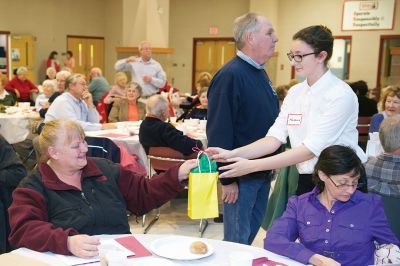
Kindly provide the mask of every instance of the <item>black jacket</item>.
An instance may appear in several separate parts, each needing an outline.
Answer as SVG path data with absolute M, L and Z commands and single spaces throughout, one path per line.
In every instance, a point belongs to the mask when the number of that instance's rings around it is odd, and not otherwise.
M 189 155 L 193 153 L 192 148 L 197 147 L 201 149 L 203 145 L 200 140 L 196 140 L 186 136 L 172 125 L 168 123 L 164 122 L 159 119 L 151 117 L 146 117 L 141 124 L 139 134 L 139 140 L 148 155 L 149 147 L 169 147 L 180 152 L 185 155 Z

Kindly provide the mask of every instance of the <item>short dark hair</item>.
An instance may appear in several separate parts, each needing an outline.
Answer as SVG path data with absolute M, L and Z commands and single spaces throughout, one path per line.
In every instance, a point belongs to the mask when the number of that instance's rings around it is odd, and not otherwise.
M 366 95 L 368 91 L 368 87 L 367 83 L 363 80 L 360 80 L 349 84 L 353 91 L 356 93 L 358 92 L 358 95 L 363 96 L 365 96 Z
M 320 191 L 323 191 L 325 186 L 324 182 L 319 178 L 318 171 L 322 171 L 326 175 L 328 176 L 345 174 L 349 173 L 353 176 L 360 176 L 360 178 L 365 177 L 365 170 L 363 165 L 356 153 L 352 148 L 340 145 L 334 145 L 324 149 L 321 153 L 315 166 L 313 174 L 313 180 L 315 184 Z
M 73 57 L 73 55 L 72 51 L 68 50 L 66 53 L 71 57 Z
M 323 51 L 327 51 L 327 56 L 325 60 L 326 65 L 332 55 L 333 49 L 333 44 L 334 38 L 333 38 L 331 30 L 325 26 L 321 25 L 315 25 L 303 29 L 299 31 L 293 36 L 293 40 L 299 40 L 303 41 L 309 45 L 314 49 L 314 52 L 319 53 Z
M 49 59 L 54 59 L 54 56 L 59 54 L 58 53 L 57 51 L 52 51 L 49 56 Z

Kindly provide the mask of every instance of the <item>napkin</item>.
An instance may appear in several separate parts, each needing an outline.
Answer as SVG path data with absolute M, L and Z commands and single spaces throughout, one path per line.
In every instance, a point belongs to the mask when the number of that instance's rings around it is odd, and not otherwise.
M 124 237 L 113 239 L 123 246 L 128 249 L 135 253 L 135 258 L 147 256 L 151 256 L 153 254 L 148 250 L 133 236 L 128 236 Z
M 266 257 L 262 257 L 254 259 L 253 260 L 252 266 L 288 266 L 288 265 L 270 260 Z

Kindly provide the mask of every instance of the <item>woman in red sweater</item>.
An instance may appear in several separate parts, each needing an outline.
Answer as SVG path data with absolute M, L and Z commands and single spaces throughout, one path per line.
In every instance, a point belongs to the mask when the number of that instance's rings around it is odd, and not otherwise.
M 29 80 L 27 79 L 26 75 L 28 71 L 26 67 L 19 67 L 17 70 L 16 75 L 13 79 L 6 84 L 5 88 L 16 95 L 18 101 L 23 102 L 30 102 L 30 92 L 34 92 L 38 93 L 39 91 L 37 87 Z

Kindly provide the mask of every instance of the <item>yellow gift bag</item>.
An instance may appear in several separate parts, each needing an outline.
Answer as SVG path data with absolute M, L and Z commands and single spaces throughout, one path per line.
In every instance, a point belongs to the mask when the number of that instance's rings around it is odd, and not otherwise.
M 203 152 L 199 152 L 197 157 L 198 167 L 192 169 L 189 175 L 188 205 L 188 216 L 192 219 L 198 219 L 218 217 L 218 206 L 217 183 L 218 175 L 216 162 L 209 159 L 207 155 Z

